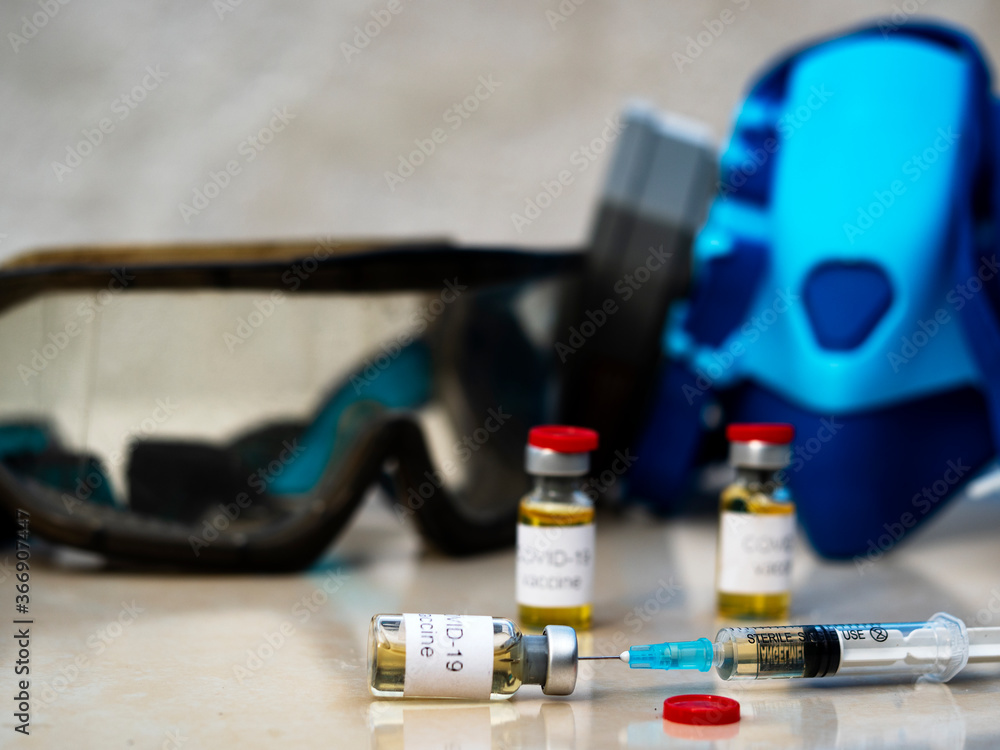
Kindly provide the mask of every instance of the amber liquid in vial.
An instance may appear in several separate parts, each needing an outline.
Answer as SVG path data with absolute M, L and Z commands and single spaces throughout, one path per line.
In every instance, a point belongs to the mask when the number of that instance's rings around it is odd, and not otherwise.
M 587 525 L 594 523 L 595 510 L 593 505 L 571 504 L 534 500 L 529 497 L 522 500 L 519 510 L 519 523 L 531 526 L 562 527 Z M 567 607 L 546 607 L 519 605 L 519 621 L 523 626 L 533 628 L 543 628 L 548 625 L 565 625 L 582 630 L 590 629 L 592 614 L 592 603 L 587 603 L 579 606 Z
M 787 619 L 790 604 L 790 592 L 750 594 L 746 593 L 730 593 L 718 589 L 717 594 L 717 607 L 719 616 L 732 618 L 773 619 Z M 776 501 L 754 485 L 737 482 L 730 485 L 723 491 L 720 501 L 720 511 L 764 515 L 795 514 L 795 504 L 790 501 Z M 721 558 L 717 563 L 717 570 L 721 570 Z
M 380 697 L 400 697 L 404 690 L 406 659 L 406 638 L 403 618 L 398 615 L 378 615 L 372 619 L 369 636 L 368 667 L 369 683 L 373 694 Z M 494 700 L 505 699 L 514 694 L 522 684 L 523 650 L 521 636 L 512 622 L 495 617 L 493 643 L 493 675 L 490 698 Z

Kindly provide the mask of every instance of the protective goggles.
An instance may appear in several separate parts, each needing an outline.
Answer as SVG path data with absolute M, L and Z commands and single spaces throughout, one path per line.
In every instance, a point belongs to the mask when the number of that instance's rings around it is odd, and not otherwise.
M 582 264 L 580 252 L 532 253 L 501 249 L 458 249 L 444 244 L 360 246 L 319 243 L 56 252 L 23 257 L 0 271 L 0 502 L 12 515 L 27 510 L 34 531 L 50 540 L 135 560 L 162 561 L 188 566 L 278 569 L 307 566 L 334 539 L 372 485 L 383 485 L 396 497 L 395 511 L 402 521 L 412 517 L 430 540 L 447 553 L 462 554 L 494 548 L 513 541 L 513 507 L 526 485 L 521 463 L 524 437 L 531 425 L 545 421 L 557 297 Z

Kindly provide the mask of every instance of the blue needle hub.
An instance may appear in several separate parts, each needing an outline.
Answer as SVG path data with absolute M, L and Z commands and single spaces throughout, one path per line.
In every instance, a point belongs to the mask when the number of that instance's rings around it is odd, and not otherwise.
M 628 651 L 628 662 L 631 669 L 658 669 L 665 670 L 682 669 L 706 672 L 710 670 L 714 661 L 713 642 L 704 637 L 696 640 L 632 646 Z

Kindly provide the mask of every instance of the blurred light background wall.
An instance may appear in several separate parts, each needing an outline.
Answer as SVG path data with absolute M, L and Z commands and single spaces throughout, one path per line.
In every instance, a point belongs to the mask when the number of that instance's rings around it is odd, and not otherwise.
M 790 46 L 882 16 L 904 24 L 918 15 L 946 20 L 973 31 L 991 59 L 1000 61 L 1000 2 L 939 0 L 804 2 L 769 0 L 715 0 L 711 2 L 611 2 L 563 0 L 458 3 L 435 0 L 366 0 L 362 2 L 207 0 L 137 3 L 120 0 L 9 0 L 0 5 L 0 259 L 39 245 L 70 243 L 329 236 L 447 236 L 466 242 L 560 245 L 583 241 L 610 149 L 590 157 L 579 150 L 610 132 L 607 123 L 630 98 L 646 99 L 655 106 L 707 122 L 719 140 L 751 76 Z M 516 227 L 511 218 L 561 170 L 573 172 L 573 183 L 532 223 Z M 430 155 L 408 159 L 421 142 Z

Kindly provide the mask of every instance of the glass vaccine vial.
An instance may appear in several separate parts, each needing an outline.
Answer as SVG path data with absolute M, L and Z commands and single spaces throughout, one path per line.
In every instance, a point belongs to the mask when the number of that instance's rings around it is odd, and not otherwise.
M 594 508 L 593 500 L 580 490 L 578 479 L 588 473 L 590 466 L 590 452 L 598 447 L 598 433 L 584 428 L 552 425 L 536 427 L 530 430 L 525 456 L 525 470 L 534 477 L 534 488 L 520 501 L 517 532 L 516 591 L 520 622 L 524 627 L 539 628 L 551 624 L 564 625 L 587 630 L 591 624 L 593 589 L 595 541 Z
M 368 643 L 368 679 L 371 693 L 378 697 L 457 698 L 471 700 L 501 700 L 509 698 L 524 684 L 538 684 L 546 695 L 570 695 L 575 687 L 578 668 L 578 645 L 575 631 L 569 627 L 555 625 L 546 627 L 542 635 L 523 635 L 511 620 L 486 616 L 423 614 L 376 614 L 371 621 Z
M 783 483 L 782 471 L 790 462 L 790 445 L 795 431 L 790 424 L 729 424 L 727 431 L 730 447 L 729 462 L 736 470 L 736 479 L 721 493 L 716 585 L 718 613 L 723 617 L 769 619 L 787 618 L 790 602 L 791 574 L 796 525 L 795 507 Z

